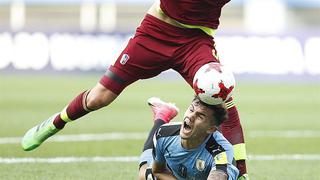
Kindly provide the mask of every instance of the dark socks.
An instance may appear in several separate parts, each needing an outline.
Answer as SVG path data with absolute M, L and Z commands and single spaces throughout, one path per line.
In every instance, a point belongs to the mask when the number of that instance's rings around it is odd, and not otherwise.
M 241 155 L 239 157 L 235 157 L 237 166 L 240 172 L 240 176 L 247 173 L 246 166 L 246 160 L 245 162 L 246 156 L 246 152 L 245 148 L 244 137 L 242 127 L 240 123 L 240 120 L 238 112 L 236 106 L 232 105 L 234 106 L 229 107 L 228 110 L 228 118 L 221 126 L 221 130 L 223 134 L 229 142 L 233 145 L 234 145 L 235 154 Z M 236 145 L 239 148 L 235 148 Z
M 66 123 L 77 119 L 89 113 L 91 111 L 86 110 L 84 107 L 85 99 L 87 95 L 87 91 L 85 91 L 80 94 L 70 102 L 68 106 L 62 112 L 56 116 L 53 122 L 53 124 L 57 127 L 55 128 L 61 129 L 64 127 Z
M 144 145 L 143 151 L 147 150 L 148 149 L 152 149 L 153 147 L 153 137 L 155 132 L 159 129 L 161 125 L 165 124 L 165 122 L 163 120 L 159 119 L 158 119 L 154 121 L 154 124 L 150 132 L 149 133 L 148 137 Z

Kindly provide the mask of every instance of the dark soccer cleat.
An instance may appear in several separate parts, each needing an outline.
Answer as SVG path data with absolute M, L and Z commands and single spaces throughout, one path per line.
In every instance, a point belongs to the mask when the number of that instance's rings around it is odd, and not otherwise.
M 178 114 L 179 110 L 173 103 L 167 103 L 156 97 L 152 97 L 147 100 L 148 104 L 151 108 L 153 112 L 154 120 L 160 119 L 164 121 L 166 123 L 168 123 Z

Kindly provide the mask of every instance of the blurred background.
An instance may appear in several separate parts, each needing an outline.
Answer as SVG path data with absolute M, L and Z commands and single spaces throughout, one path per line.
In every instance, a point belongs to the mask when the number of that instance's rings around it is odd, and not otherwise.
M 25 153 L 20 146 L 20 139 L 27 130 L 61 109 L 80 92 L 94 86 L 109 65 L 114 62 L 139 24 L 153 0 L 0 0 L 0 179 L 13 180 L 73 179 L 82 180 L 92 179 L 111 180 L 136 179 L 139 156 L 148 131 L 152 125 L 152 115 L 145 101 L 153 95 L 175 103 L 182 111 L 174 121 L 180 121 L 193 96 L 193 91 L 180 76 L 170 70 L 155 78 L 136 82 L 128 87 L 115 102 L 102 110 L 87 115 L 76 122 L 68 124 L 66 128 L 35 151 Z M 223 8 L 220 27 L 215 37 L 221 62 L 229 66 L 235 73 L 237 84 L 234 95 L 244 131 L 248 156 L 248 168 L 251 179 L 264 180 L 320 180 L 320 113 L 320 0 L 232 0 Z
M 41 70 L 48 68 L 55 70 L 104 70 L 106 66 L 113 63 L 139 24 L 153 0 L 25 0 L 0 0 L 0 70 L 12 69 L 23 70 Z M 320 0 L 232 0 L 223 10 L 220 28 L 216 36 L 217 48 L 223 63 L 228 65 L 237 73 L 273 74 L 320 75 L 320 56 L 318 52 L 320 45 Z

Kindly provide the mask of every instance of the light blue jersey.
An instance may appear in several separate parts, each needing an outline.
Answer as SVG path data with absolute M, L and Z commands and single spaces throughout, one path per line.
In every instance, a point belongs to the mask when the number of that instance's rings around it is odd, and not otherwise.
M 228 180 L 233 180 L 237 179 L 239 173 L 236 167 L 232 165 L 233 157 L 233 148 L 231 144 L 226 140 L 220 132 L 216 131 L 211 135 L 207 137 L 203 144 L 198 147 L 194 149 L 186 149 L 182 147 L 181 142 L 181 138 L 179 135 L 181 125 L 166 125 L 161 127 L 158 131 L 155 136 L 154 143 L 154 160 L 160 163 L 166 163 L 168 169 L 172 172 L 175 177 L 179 179 L 196 180 L 206 180 L 208 176 L 210 171 L 218 169 L 227 173 L 229 177 Z

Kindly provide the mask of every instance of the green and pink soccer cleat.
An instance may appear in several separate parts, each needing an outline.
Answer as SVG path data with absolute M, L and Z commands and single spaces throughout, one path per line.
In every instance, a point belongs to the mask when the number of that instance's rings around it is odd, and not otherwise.
M 36 148 L 41 145 L 44 141 L 53 135 L 57 133 L 60 129 L 58 129 L 54 126 L 53 121 L 57 114 L 55 114 L 40 124 L 32 128 L 28 131 L 27 132 L 22 139 L 21 143 L 23 150 L 28 151 L 30 151 Z

